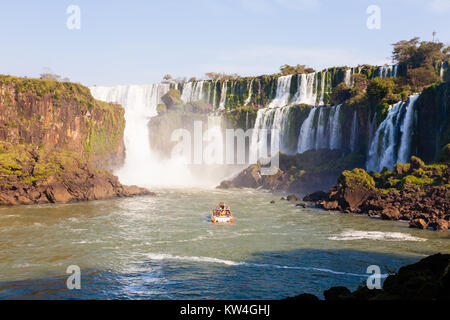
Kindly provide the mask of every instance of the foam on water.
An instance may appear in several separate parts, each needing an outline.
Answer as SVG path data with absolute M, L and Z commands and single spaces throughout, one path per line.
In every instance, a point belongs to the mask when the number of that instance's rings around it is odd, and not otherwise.
M 351 230 L 346 230 L 335 236 L 332 236 L 327 239 L 331 240 L 340 241 L 365 240 L 370 240 L 393 241 L 416 241 L 418 242 L 427 241 L 427 239 L 416 237 L 405 233 L 397 232 L 392 232 L 370 231 L 363 231 L 355 230 L 349 229 Z

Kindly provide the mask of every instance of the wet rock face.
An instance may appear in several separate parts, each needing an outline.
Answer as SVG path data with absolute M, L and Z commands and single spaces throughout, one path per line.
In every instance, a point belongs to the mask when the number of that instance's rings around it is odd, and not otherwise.
M 125 124 L 124 115 L 124 109 L 119 105 L 105 103 L 93 99 L 88 88 L 74 83 L 65 83 L 49 80 L 25 79 L 6 76 L 0 76 L 0 140 L 17 144 L 28 144 L 38 146 L 60 152 L 69 151 L 87 159 L 95 166 L 105 168 L 120 166 L 124 162 L 125 150 L 123 139 L 123 132 Z

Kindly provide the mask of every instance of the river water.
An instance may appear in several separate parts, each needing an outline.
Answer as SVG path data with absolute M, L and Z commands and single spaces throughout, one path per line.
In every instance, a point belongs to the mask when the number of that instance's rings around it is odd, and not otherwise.
M 310 208 L 300 208 L 268 192 L 253 190 L 190 189 L 155 189 L 158 195 L 70 204 L 38 205 L 0 208 L 0 298 L 44 299 L 67 298 L 140 299 L 277 299 L 307 292 L 321 296 L 322 291 L 332 286 L 341 285 L 354 289 L 367 280 L 366 270 L 369 265 L 379 265 L 383 274 L 393 272 L 401 266 L 437 252 L 450 252 L 450 233 L 410 229 L 405 222 L 382 221 L 364 216 L 350 215 Z M 231 225 L 212 225 L 209 220 L 210 212 L 219 201 L 230 203 L 236 222 Z M 67 290 L 66 267 L 77 264 L 81 270 L 81 290 Z

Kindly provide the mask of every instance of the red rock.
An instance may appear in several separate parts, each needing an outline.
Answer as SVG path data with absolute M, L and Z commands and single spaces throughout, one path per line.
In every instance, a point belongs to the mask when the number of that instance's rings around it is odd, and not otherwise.
M 384 208 L 381 214 L 382 219 L 387 220 L 399 220 L 401 217 L 400 211 L 395 207 Z
M 337 210 L 339 205 L 338 201 L 323 201 L 320 203 L 323 208 L 327 210 Z

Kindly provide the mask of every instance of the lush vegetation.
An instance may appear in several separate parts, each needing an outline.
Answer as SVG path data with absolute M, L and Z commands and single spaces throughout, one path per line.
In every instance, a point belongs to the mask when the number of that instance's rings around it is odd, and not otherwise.
M 305 65 L 301 65 L 297 64 L 296 66 L 293 66 L 286 64 L 280 67 L 280 74 L 283 75 L 299 74 L 306 73 L 311 73 L 316 71 L 312 68 L 306 67 Z

